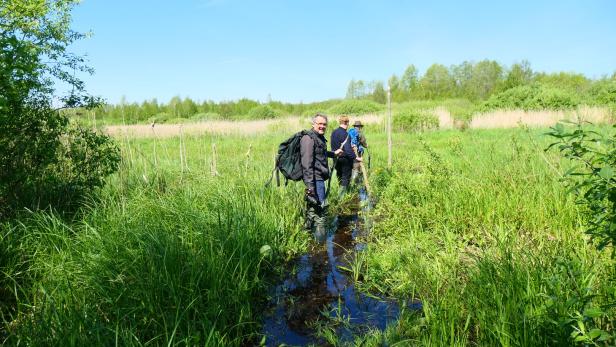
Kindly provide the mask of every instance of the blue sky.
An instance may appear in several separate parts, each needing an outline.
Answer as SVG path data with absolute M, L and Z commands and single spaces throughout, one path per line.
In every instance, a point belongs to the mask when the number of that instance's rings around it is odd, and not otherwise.
M 433 62 L 448 66 L 466 61 L 495 60 L 506 66 L 528 59 L 534 71 L 556 72 L 561 71 L 582 73 L 593 79 L 616 72 L 616 1 L 606 0 L 572 1 L 412 1 L 290 0 L 286 1 L 192 0 L 85 0 L 73 10 L 73 28 L 78 31 L 93 31 L 93 36 L 72 46 L 72 52 L 85 54 L 97 74 L 85 78 L 88 91 L 116 104 L 123 96 L 130 102 L 156 98 L 162 103 L 177 95 L 195 100 L 233 100 L 245 97 L 263 101 L 269 98 L 289 102 L 307 102 L 343 97 L 350 79 L 386 80 L 393 74 L 400 76 L 409 64 L 415 64 L 421 75 Z

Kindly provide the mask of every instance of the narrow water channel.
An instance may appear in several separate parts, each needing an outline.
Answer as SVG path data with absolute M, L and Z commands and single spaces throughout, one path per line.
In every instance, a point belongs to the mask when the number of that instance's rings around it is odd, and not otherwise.
M 272 295 L 271 310 L 266 313 L 264 320 L 264 333 L 267 346 L 278 346 L 282 344 L 290 346 L 322 345 L 326 342 L 317 335 L 319 328 L 328 329 L 336 335 L 339 341 L 352 341 L 354 336 L 361 335 L 372 329 L 384 330 L 388 324 L 396 322 L 400 313 L 400 304 L 394 300 L 366 294 L 356 291 L 354 281 L 349 272 L 342 269 L 350 269 L 357 252 L 361 252 L 365 246 L 360 240 L 362 235 L 369 231 L 369 213 L 371 206 L 365 191 L 360 191 L 359 199 L 352 202 L 351 213 L 335 216 L 331 230 L 326 240 L 313 251 L 300 257 L 282 283 L 275 287 Z M 421 309 L 420 302 L 411 302 L 409 309 Z

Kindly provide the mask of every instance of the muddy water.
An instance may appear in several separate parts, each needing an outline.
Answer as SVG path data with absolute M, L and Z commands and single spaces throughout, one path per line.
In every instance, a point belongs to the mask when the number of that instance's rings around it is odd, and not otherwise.
M 277 346 L 282 344 L 294 346 L 303 346 L 312 344 L 321 345 L 326 342 L 317 336 L 318 326 L 332 330 L 340 341 L 352 341 L 353 337 L 374 329 L 384 330 L 388 324 L 397 321 L 401 308 L 399 303 L 394 300 L 357 292 L 350 272 L 341 268 L 350 269 L 355 255 L 364 249 L 364 244 L 358 240 L 369 230 L 367 213 L 371 208 L 368 198 L 362 190 L 359 201 L 353 202 L 354 208 L 350 214 L 337 216 L 334 220 L 332 228 L 326 240 L 312 252 L 301 256 L 284 281 L 274 289 L 271 311 L 266 313 L 264 321 L 264 333 L 267 346 Z M 421 303 L 414 301 L 407 307 L 416 310 L 421 308 Z

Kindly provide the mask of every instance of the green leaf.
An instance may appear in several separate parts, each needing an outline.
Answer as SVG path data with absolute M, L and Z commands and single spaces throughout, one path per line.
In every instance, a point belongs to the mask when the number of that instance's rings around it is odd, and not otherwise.
M 588 337 L 593 340 L 602 335 L 602 330 L 598 329 L 594 328 L 596 329 L 591 329 L 588 334 Z
M 612 178 L 614 175 L 614 170 L 613 168 L 609 166 L 605 166 L 599 171 L 598 175 L 603 178 L 608 180 Z
M 605 313 L 600 309 L 596 308 L 589 308 L 584 311 L 584 316 L 592 318 L 596 318 L 601 316 Z
M 574 340 L 575 342 L 579 342 L 584 341 L 587 339 L 584 335 L 579 335 L 581 336 L 577 336 Z
M 562 123 L 557 123 L 554 127 L 555 132 L 558 134 L 562 134 L 564 131 L 564 127 Z

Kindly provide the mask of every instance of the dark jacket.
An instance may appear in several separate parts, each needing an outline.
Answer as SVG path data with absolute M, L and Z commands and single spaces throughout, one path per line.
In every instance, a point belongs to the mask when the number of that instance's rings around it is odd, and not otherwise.
M 346 140 L 343 146 L 343 153 L 339 158 L 346 158 L 352 160 L 354 160 L 356 156 L 352 148 L 350 137 L 347 141 L 348 133 L 343 127 L 338 127 L 331 135 L 331 149 L 334 151 L 340 148 L 343 142 Z
M 330 177 L 327 157 L 334 157 L 334 153 L 327 150 L 327 146 L 325 137 L 314 132 L 314 130 L 310 130 L 308 135 L 303 136 L 300 142 L 300 149 L 301 161 L 303 172 L 303 180 L 307 187 L 314 188 L 315 182 L 317 180 L 326 180 Z

